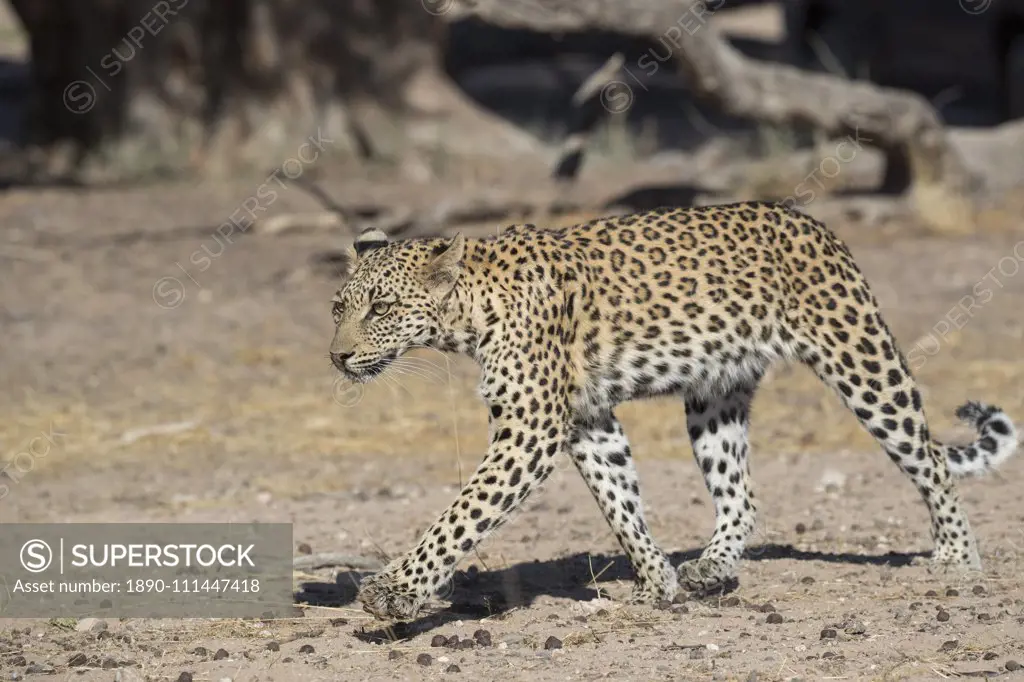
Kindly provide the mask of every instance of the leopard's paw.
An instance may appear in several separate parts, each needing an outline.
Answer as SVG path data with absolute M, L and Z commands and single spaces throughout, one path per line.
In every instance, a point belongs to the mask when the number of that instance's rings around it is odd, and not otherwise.
M 678 566 L 678 574 L 681 585 L 687 589 L 700 595 L 705 595 L 728 592 L 738 586 L 738 581 L 732 568 L 719 560 L 705 557 L 684 562 Z
M 386 569 L 382 572 L 363 578 L 356 599 L 361 602 L 364 610 L 379 619 L 410 620 L 414 618 L 425 601 L 413 588 Z

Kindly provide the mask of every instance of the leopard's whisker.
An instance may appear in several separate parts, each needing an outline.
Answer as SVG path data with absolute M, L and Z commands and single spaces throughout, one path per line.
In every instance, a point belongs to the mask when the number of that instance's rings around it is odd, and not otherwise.
M 443 376 L 446 374 L 443 370 L 432 365 L 411 361 L 411 359 L 402 357 L 394 360 L 391 364 L 393 366 L 398 366 L 414 368 L 429 374 Z
M 391 368 L 398 372 L 405 373 L 421 377 L 421 378 L 441 384 L 445 383 L 446 377 L 436 375 L 430 371 L 417 366 L 412 366 L 403 364 L 396 361 L 392 363 Z
M 403 390 L 413 398 L 413 395 L 411 391 L 397 380 L 394 376 L 390 375 L 386 370 L 379 376 L 381 381 L 391 386 L 397 387 L 399 390 Z
M 443 384 L 443 382 L 435 377 L 421 374 L 415 371 L 403 368 L 393 368 L 394 374 L 409 377 L 415 377 L 426 381 L 432 384 Z
M 397 360 L 392 363 L 392 367 L 411 370 L 417 372 L 426 378 L 429 378 L 440 383 L 446 383 L 449 379 L 448 374 L 442 370 L 436 368 L 413 363 L 409 363 L 402 360 Z
M 444 372 L 445 368 L 433 361 L 422 357 L 404 355 L 399 359 L 410 362 L 414 362 L 428 366 L 438 370 L 439 371 Z
M 444 379 L 447 375 L 443 368 L 439 368 L 431 364 L 427 364 L 412 362 L 404 358 L 397 360 L 393 364 L 417 368 L 425 372 L 436 375 Z

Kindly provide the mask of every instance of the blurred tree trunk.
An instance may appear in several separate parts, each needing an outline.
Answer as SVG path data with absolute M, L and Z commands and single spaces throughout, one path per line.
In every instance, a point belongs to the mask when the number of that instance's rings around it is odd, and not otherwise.
M 361 133 L 353 114 L 364 108 L 374 112 L 374 117 L 401 116 L 408 110 L 407 86 L 424 73 L 440 79 L 440 51 L 446 27 L 418 3 L 403 0 L 73 0 L 9 0 L 29 35 L 34 79 L 27 124 L 38 174 L 49 177 L 91 168 L 110 178 L 189 168 L 225 171 L 238 163 L 272 167 L 293 156 L 304 141 L 319 134 L 333 140 L 334 151 L 364 156 L 374 154 L 373 142 Z
M 937 112 L 921 95 L 747 58 L 721 37 L 709 21 L 726 0 L 479 0 L 448 0 L 450 8 L 445 16 L 449 21 L 474 16 L 496 25 L 550 32 L 566 32 L 592 29 L 611 30 L 659 40 L 686 75 L 693 92 L 730 114 L 773 124 L 793 123 L 808 124 L 834 136 L 847 136 L 883 150 L 889 162 L 885 183 L 891 187 L 905 181 L 923 214 L 953 229 L 969 220 L 975 181 L 957 150 L 953 146 Z M 624 74 L 612 86 L 630 88 L 631 79 Z M 631 92 L 601 93 L 632 97 Z

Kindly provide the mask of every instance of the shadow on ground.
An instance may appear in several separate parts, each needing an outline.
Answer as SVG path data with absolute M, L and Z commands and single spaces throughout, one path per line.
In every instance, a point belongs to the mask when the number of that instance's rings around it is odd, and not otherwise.
M 362 627 L 353 634 L 362 641 L 377 643 L 407 639 L 428 632 L 456 620 L 471 620 L 501 616 L 514 608 L 529 607 L 537 597 L 548 596 L 587 601 L 600 597 L 599 583 L 632 580 L 632 571 L 624 555 L 596 555 L 581 553 L 557 559 L 519 564 L 498 570 L 457 572 L 451 593 L 438 595 L 451 601 L 449 608 L 406 622 L 399 622 L 371 630 Z M 765 544 L 749 548 L 745 556 L 746 561 L 798 560 L 839 564 L 905 567 L 926 554 L 889 552 L 881 555 L 869 555 L 798 550 L 791 545 Z M 326 607 L 342 607 L 354 603 L 359 582 L 371 572 L 344 571 L 338 574 L 334 583 L 305 582 L 295 596 L 297 602 Z M 701 549 L 671 553 L 670 558 L 673 566 L 697 558 Z M 717 592 L 697 598 L 716 598 L 724 593 Z M 735 589 L 734 583 L 727 592 Z

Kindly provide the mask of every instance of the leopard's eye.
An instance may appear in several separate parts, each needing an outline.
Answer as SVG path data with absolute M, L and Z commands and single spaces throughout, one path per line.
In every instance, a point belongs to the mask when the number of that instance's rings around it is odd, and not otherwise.
M 340 317 L 342 313 L 342 308 L 340 302 L 334 302 L 332 305 L 332 315 L 336 318 Z
M 381 316 L 385 314 L 391 310 L 392 304 L 385 302 L 378 302 L 373 304 L 372 308 L 371 308 L 374 315 Z

